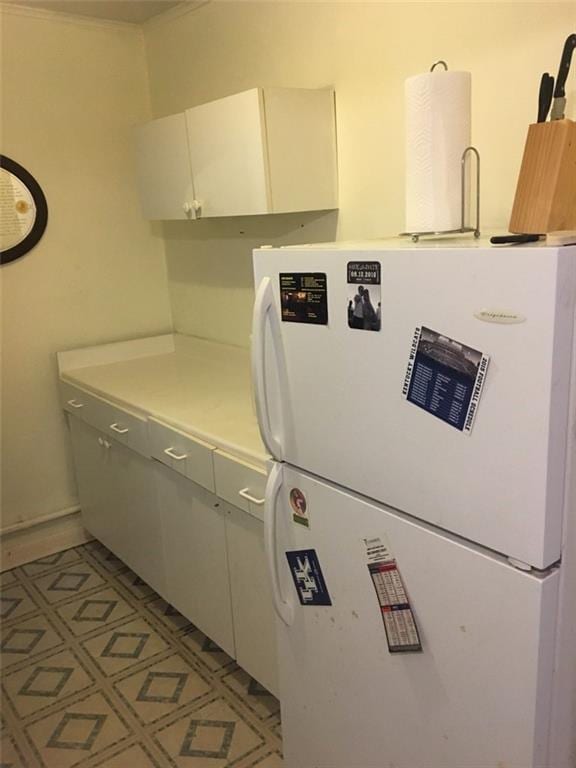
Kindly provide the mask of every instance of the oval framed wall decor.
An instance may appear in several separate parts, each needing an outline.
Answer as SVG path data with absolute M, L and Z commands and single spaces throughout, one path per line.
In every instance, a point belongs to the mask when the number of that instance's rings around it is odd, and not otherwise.
M 48 209 L 46 199 L 40 186 L 34 177 L 18 163 L 4 155 L 0 155 L 0 264 L 9 263 L 25 255 L 39 242 L 46 228 L 48 217 Z

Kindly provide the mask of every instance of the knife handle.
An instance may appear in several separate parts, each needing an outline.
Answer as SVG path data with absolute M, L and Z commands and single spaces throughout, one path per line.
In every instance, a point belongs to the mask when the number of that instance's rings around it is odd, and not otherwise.
M 542 235 L 536 234 L 511 234 L 513 235 L 493 236 L 490 238 L 490 242 L 497 245 L 514 244 L 524 244 L 538 241 Z
M 545 122 L 552 102 L 554 86 L 554 78 L 548 73 L 544 73 L 541 79 L 539 92 L 538 115 L 537 122 Z
M 571 63 L 572 54 L 576 46 L 576 32 L 567 38 L 564 46 L 559 69 L 556 81 L 556 86 L 553 94 L 554 98 L 560 98 L 565 96 L 565 86 Z

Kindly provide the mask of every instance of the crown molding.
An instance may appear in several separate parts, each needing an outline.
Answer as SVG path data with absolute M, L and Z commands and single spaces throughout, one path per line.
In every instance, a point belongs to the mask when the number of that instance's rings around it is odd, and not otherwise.
M 141 25 L 129 22 L 96 18 L 83 15 L 79 15 L 39 8 L 30 7 L 8 2 L 0 2 L 0 16 L 5 15 L 11 15 L 47 21 L 74 24 L 72 25 L 83 26 L 120 29 L 134 33 L 139 33 L 141 30 Z
M 185 0 L 178 5 L 170 8 L 165 11 L 150 18 L 142 23 L 141 28 L 146 29 L 161 25 L 172 21 L 197 10 L 201 7 L 211 2 L 213 0 Z

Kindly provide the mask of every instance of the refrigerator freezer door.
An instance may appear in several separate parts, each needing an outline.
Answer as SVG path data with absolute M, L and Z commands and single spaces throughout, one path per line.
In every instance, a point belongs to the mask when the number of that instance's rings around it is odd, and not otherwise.
M 283 482 L 277 501 L 277 551 L 282 597 L 293 605 L 292 622 L 277 621 L 284 749 L 286 768 L 390 768 L 552 768 L 547 759 L 558 569 L 543 577 L 516 570 L 502 558 L 493 557 L 284 465 Z M 366 539 L 379 539 L 395 559 L 419 631 L 422 652 L 390 653 L 378 599 L 367 563 Z M 293 500 L 304 498 L 309 527 L 294 522 L 290 494 Z M 300 560 L 292 574 L 285 553 L 300 552 Z M 305 605 L 297 597 L 295 583 L 299 583 Z
M 281 445 L 281 459 L 540 569 L 560 559 L 570 371 L 573 342 L 576 248 L 458 249 L 419 249 L 359 251 L 317 249 L 269 249 L 254 252 L 256 285 L 269 278 L 271 291 L 259 293 L 261 298 L 272 295 L 272 307 L 258 313 L 260 346 L 254 348 L 257 389 L 267 420 L 267 430 Z M 428 397 L 427 409 L 411 402 L 402 394 L 416 328 L 423 327 L 449 339 L 453 348 L 468 347 L 490 357 L 472 431 L 468 434 L 430 412 L 443 403 L 443 378 L 435 373 L 435 392 L 426 392 L 426 379 L 422 379 L 412 398 Z M 349 305 L 358 286 L 348 286 L 347 264 L 356 261 L 375 261 L 381 265 L 381 331 L 349 327 Z M 279 275 L 326 275 L 327 308 L 322 306 L 322 281 L 316 299 L 321 310 L 310 304 L 308 323 L 282 320 Z M 444 402 L 457 410 L 457 396 Z

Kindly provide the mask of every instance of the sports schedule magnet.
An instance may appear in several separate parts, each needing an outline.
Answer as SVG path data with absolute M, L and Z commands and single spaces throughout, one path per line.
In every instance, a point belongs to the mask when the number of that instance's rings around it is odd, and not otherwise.
M 417 327 L 414 334 L 403 389 L 403 396 L 409 401 L 461 431 L 470 434 L 481 397 L 489 361 L 489 357 L 483 353 L 426 327 Z
M 381 536 L 364 540 L 368 568 L 376 594 L 385 630 L 389 653 L 422 651 L 422 646 L 413 610 L 408 597 L 396 560 L 392 555 L 387 541 L 384 537 Z
M 280 273 L 281 320 L 285 322 L 293 322 L 328 325 L 327 289 L 327 278 L 325 273 Z

